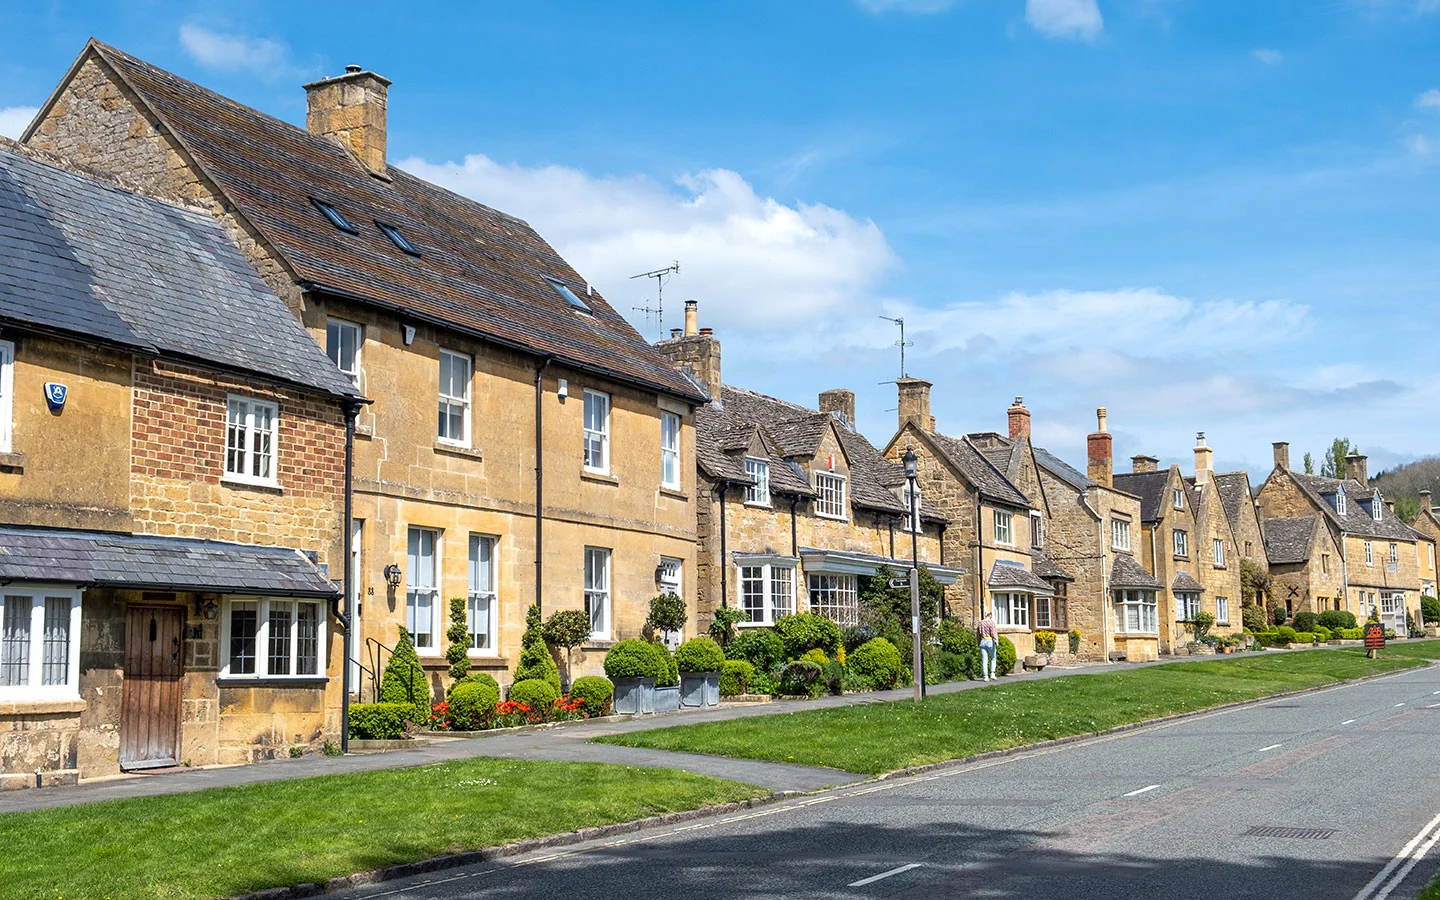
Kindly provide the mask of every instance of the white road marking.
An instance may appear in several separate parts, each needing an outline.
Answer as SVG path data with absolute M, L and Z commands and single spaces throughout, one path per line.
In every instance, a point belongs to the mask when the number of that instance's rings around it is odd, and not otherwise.
M 1425 825 L 1385 867 L 1355 896 L 1354 900 L 1385 900 L 1404 880 L 1415 866 L 1435 844 L 1440 837 L 1440 830 L 1435 830 L 1440 824 L 1440 814 Z
M 857 881 L 849 884 L 848 887 L 859 887 L 917 868 L 923 864 L 920 863 L 912 863 L 863 879 Z
M 1271 750 L 1276 749 L 1283 745 L 1278 743 L 1274 744 L 1261 748 L 1255 752 L 1266 752 Z
M 1342 726 L 1354 723 L 1357 719 L 1350 719 L 1340 723 Z
M 1395 704 L 1393 708 L 1397 708 L 1402 707 L 1406 704 L 1402 702 Z
M 1154 784 L 1129 792 L 1123 795 L 1125 797 L 1132 797 L 1158 788 L 1161 785 Z

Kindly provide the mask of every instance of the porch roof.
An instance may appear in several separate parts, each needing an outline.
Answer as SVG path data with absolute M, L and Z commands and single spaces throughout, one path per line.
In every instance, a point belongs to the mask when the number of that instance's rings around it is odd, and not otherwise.
M 908 559 L 894 559 L 882 556 L 848 551 L 840 551 L 817 548 L 801 547 L 799 553 L 806 572 L 863 575 L 874 575 L 881 566 L 890 567 L 898 576 L 908 570 L 912 562 Z M 929 562 L 921 561 L 920 565 L 928 570 L 932 577 L 942 585 L 953 585 L 963 573 L 963 569 L 938 565 Z

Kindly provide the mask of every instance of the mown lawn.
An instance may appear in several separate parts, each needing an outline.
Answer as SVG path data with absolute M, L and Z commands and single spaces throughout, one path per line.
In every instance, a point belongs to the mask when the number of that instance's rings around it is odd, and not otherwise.
M 1168 715 L 1422 665 L 1422 660 L 1440 658 L 1440 640 L 1391 645 L 1378 660 L 1367 659 L 1361 649 L 1316 650 L 1296 653 L 1266 652 L 1202 662 L 1173 664 L 1115 672 L 1006 683 L 933 697 L 918 705 L 909 700 L 756 717 L 607 736 L 596 740 L 621 745 L 833 767 L 857 773 L 874 774 L 1072 735 L 1088 733 Z
M 455 851 L 490 847 L 517 840 L 761 796 L 761 788 L 670 770 L 597 764 L 474 759 L 423 767 L 310 778 L 185 794 L 102 802 L 66 808 L 0 815 L 0 897 L 78 900 L 141 900 L 224 897 L 265 888 L 305 883 Z

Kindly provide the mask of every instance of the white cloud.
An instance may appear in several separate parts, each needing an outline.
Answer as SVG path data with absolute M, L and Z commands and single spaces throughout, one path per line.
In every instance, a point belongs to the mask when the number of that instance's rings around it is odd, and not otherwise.
M 1035 29 L 1045 35 L 1058 38 L 1071 38 L 1088 41 L 1097 38 L 1103 29 L 1103 20 L 1096 0 L 1026 0 L 1026 21 Z
M 180 43 L 189 56 L 204 67 L 221 72 L 247 72 L 267 80 L 276 80 L 302 74 L 307 70 L 292 61 L 288 45 L 272 40 L 216 31 L 195 24 L 183 24 L 179 30 Z
M 947 11 L 955 5 L 958 0 L 856 0 L 859 6 L 871 13 L 877 15 L 892 12 L 897 12 L 922 15 L 939 13 Z
M 1419 94 L 1415 99 L 1414 104 L 1417 108 L 1440 108 L 1440 89 L 1433 88 Z
M 20 106 L 0 108 L 0 136 L 17 139 L 38 112 L 38 107 Z
M 682 272 L 666 289 L 667 325 L 679 324 L 681 299 L 699 299 L 706 324 L 755 332 L 778 325 L 809 322 L 820 316 L 846 316 L 866 306 L 877 280 L 896 260 L 879 226 L 823 204 L 787 203 L 761 195 L 736 171 L 714 169 L 678 176 L 671 186 L 647 177 L 597 177 L 570 167 L 502 164 L 482 155 L 469 155 L 461 162 L 432 163 L 415 157 L 397 164 L 407 171 L 530 222 L 585 277 L 591 279 L 618 311 L 635 321 L 631 308 L 653 294 L 653 282 L 629 280 L 631 275 L 679 260 Z
M 1262 63 L 1269 66 L 1279 65 L 1284 59 L 1284 55 L 1281 51 L 1271 48 L 1259 48 L 1252 52 L 1253 58 Z
M 1404 138 L 1404 144 L 1411 154 L 1418 156 L 1430 156 L 1435 152 L 1436 146 L 1435 141 L 1428 137 L 1423 135 L 1412 135 Z

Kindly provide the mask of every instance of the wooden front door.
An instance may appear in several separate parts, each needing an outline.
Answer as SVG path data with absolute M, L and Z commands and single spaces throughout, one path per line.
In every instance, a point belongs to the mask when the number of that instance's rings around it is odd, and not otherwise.
M 179 761 L 184 614 L 182 608 L 130 606 L 127 613 L 121 727 L 120 767 L 127 770 L 175 766 Z

